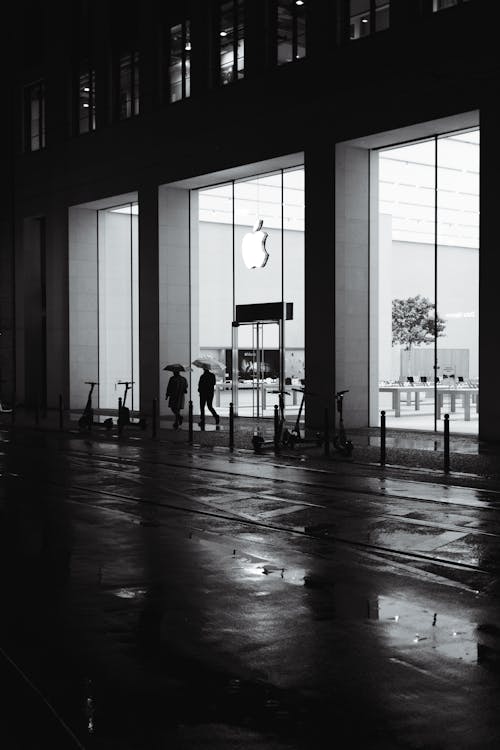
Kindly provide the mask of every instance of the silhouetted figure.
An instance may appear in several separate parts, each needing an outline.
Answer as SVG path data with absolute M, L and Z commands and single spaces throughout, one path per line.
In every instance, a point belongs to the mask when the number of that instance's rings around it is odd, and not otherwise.
M 219 425 L 219 417 L 213 406 L 213 400 L 216 381 L 215 375 L 210 370 L 208 365 L 203 365 L 203 372 L 199 380 L 198 389 L 200 400 L 200 421 L 199 426 L 203 429 L 205 425 L 205 406 L 207 407 L 215 419 L 216 425 Z
M 186 378 L 180 374 L 180 370 L 175 369 L 167 385 L 166 395 L 165 397 L 168 401 L 168 405 L 174 414 L 175 416 L 174 429 L 177 429 L 181 425 L 183 420 L 182 411 L 185 401 L 185 395 L 188 389 L 188 386 Z

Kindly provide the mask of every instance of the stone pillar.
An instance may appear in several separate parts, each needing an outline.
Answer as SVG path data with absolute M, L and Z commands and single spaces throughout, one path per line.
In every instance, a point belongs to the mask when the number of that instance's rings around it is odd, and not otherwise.
M 306 197 L 305 214 L 305 357 L 306 389 L 315 395 L 306 396 L 306 425 L 312 429 L 322 429 L 325 408 L 329 409 L 331 422 L 334 415 L 333 395 L 335 387 L 335 193 L 334 185 L 335 159 L 332 145 L 318 138 L 316 143 L 308 146 L 305 151 L 305 193 Z
M 68 213 L 65 203 L 58 202 L 53 204 L 47 218 L 46 231 L 45 275 L 44 281 L 46 297 L 45 305 L 47 350 L 46 355 L 47 387 L 47 404 L 49 408 L 57 408 L 59 393 L 63 395 L 64 403 L 67 403 L 69 391 L 68 386 L 69 364 L 68 339 L 69 328 L 68 321 Z
M 369 421 L 369 375 L 370 253 L 370 213 L 369 196 L 370 174 L 370 150 L 339 144 L 336 149 L 335 208 L 336 236 L 335 249 L 335 311 L 336 371 L 335 390 L 348 389 L 350 393 L 345 397 L 344 408 L 346 425 L 354 427 L 367 426 Z
M 163 371 L 163 367 L 170 363 L 179 362 L 186 367 L 190 366 L 191 352 L 197 350 L 197 342 L 192 341 L 191 332 L 191 313 L 190 236 L 196 237 L 196 232 L 191 232 L 191 221 L 197 219 L 197 208 L 191 204 L 191 195 L 188 189 L 174 188 L 160 185 L 158 199 L 159 251 L 159 321 L 160 325 L 159 348 L 160 388 L 160 414 L 170 414 L 164 396 L 170 373 Z M 185 375 L 190 385 L 186 400 L 193 398 L 192 393 L 195 387 L 191 387 L 192 373 L 188 371 Z M 193 310 L 196 310 L 196 300 L 193 300 Z
M 150 412 L 153 398 L 157 398 L 161 404 L 159 344 L 160 337 L 159 328 L 159 247 L 158 224 L 159 220 L 158 201 L 158 189 L 155 185 L 139 189 L 139 347 L 140 387 L 140 409 L 146 413 Z
M 498 209 L 500 198 L 500 143 L 498 137 L 500 130 L 500 116 L 493 104 L 491 107 L 481 107 L 480 184 L 480 244 L 479 267 L 479 389 L 480 396 L 479 409 L 479 440 L 500 442 L 500 400 L 498 396 L 499 373 L 498 358 L 499 343 L 498 338 L 498 331 L 500 316 L 498 301 L 498 290 L 500 275 L 500 259 L 498 235 Z

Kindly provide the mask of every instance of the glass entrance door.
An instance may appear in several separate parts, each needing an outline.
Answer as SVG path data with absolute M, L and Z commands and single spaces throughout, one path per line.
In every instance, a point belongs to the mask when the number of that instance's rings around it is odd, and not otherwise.
M 278 403 L 278 392 L 283 386 L 283 354 L 281 321 L 254 321 L 233 326 L 232 357 L 232 401 L 235 415 L 259 418 L 274 417 L 274 405 Z

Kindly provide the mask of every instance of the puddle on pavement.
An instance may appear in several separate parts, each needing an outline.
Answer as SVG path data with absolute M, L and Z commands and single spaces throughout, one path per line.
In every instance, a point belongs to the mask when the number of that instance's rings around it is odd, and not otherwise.
M 500 630 L 492 636 L 490 632 L 486 632 L 484 628 L 458 614 L 436 612 L 402 598 L 394 598 L 386 596 L 377 596 L 370 604 L 370 618 L 378 621 L 384 628 L 384 636 L 388 644 L 400 647 L 415 648 L 418 652 L 419 648 L 431 649 L 440 657 L 472 664 L 483 664 L 487 661 L 500 661 Z
M 122 588 L 112 593 L 117 597 L 124 599 L 135 599 L 144 597 L 147 593 L 147 589 L 139 588 Z

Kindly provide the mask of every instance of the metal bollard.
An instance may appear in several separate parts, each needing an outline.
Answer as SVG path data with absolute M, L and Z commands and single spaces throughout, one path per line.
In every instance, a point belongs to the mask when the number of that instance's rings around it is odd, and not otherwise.
M 380 429 L 380 462 L 383 467 L 386 462 L 386 413 L 383 409 L 381 412 Z
M 279 449 L 279 414 L 278 405 L 274 404 L 274 449 L 277 450 Z
M 188 441 L 189 443 L 193 443 L 193 404 L 192 400 L 189 400 L 188 409 Z
M 324 456 L 328 456 L 330 452 L 330 438 L 329 421 L 328 408 L 325 408 L 324 413 Z
M 234 409 L 232 401 L 229 405 L 229 448 L 232 450 L 234 447 Z
M 120 435 L 122 432 L 123 427 L 122 420 L 122 399 L 120 396 L 118 399 L 118 421 L 117 419 L 118 425 L 118 431 Z
M 59 429 L 62 430 L 64 421 L 63 416 L 63 398 L 62 394 L 59 394 Z
M 449 414 L 445 414 L 444 417 L 444 472 L 449 474 L 450 468 L 450 444 L 449 421 Z
M 153 397 L 152 406 L 152 437 L 154 440 L 157 436 L 157 399 Z

